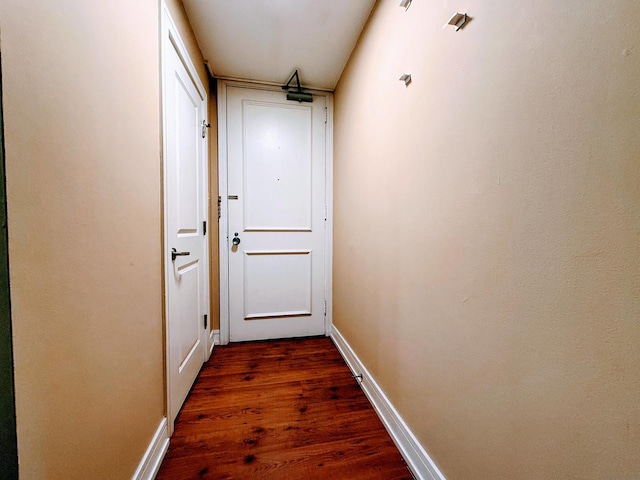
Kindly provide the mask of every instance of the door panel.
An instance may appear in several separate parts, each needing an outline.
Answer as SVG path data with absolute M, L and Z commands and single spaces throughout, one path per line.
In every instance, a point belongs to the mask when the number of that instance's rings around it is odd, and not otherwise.
M 234 87 L 227 88 L 229 275 L 230 341 L 237 341 L 325 334 L 325 328 L 325 190 L 325 97 L 314 97 L 314 103 L 302 104 L 286 101 L 283 92 Z M 240 244 L 232 244 L 236 233 Z
M 189 367 L 188 362 L 192 360 L 195 365 L 202 362 L 202 357 L 198 351 L 201 340 L 200 329 L 201 331 L 199 292 L 201 288 L 199 278 L 199 262 L 195 261 L 177 267 L 175 276 L 177 285 L 176 306 L 176 316 L 171 320 L 176 320 L 174 329 L 178 350 L 176 361 L 178 368 L 178 373 Z
M 165 266 L 167 285 L 168 400 L 169 422 L 173 423 L 205 359 L 206 353 L 206 334 L 204 328 L 204 315 L 207 311 L 207 276 L 206 243 L 202 224 L 206 217 L 206 140 L 202 138 L 202 122 L 206 117 L 206 100 L 192 80 L 172 41 L 168 41 L 163 52 L 164 88 L 165 184 L 166 225 Z M 172 259 L 171 251 L 173 247 L 179 255 Z
M 245 251 L 245 286 L 244 297 L 245 301 L 244 318 L 249 319 L 290 316 L 311 315 L 312 299 L 312 253 L 309 249 L 305 251 Z M 276 278 L 280 280 L 276 282 L 272 280 Z M 281 274 L 286 271 L 286 275 Z
M 243 115 L 244 121 L 244 158 L 245 230 L 262 231 L 286 230 L 311 231 L 311 186 L 312 175 L 311 124 L 311 107 L 294 105 L 262 104 L 251 102 L 245 102 Z
M 175 73 L 175 88 L 176 104 L 175 133 L 177 140 L 175 161 L 176 211 L 177 215 L 176 234 L 180 236 L 192 236 L 198 234 L 198 220 L 200 216 L 200 204 L 198 182 L 199 173 L 198 154 L 200 140 L 197 133 L 198 129 L 199 108 L 201 100 L 193 84 L 183 69 L 178 69 Z

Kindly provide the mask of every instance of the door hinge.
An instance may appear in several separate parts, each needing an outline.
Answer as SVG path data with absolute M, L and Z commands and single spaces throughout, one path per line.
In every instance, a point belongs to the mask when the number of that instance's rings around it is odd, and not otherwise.
M 326 221 L 328 217 L 328 209 L 327 205 L 325 205 L 324 220 Z
M 207 222 L 205 221 L 203 221 L 203 235 L 206 235 L 207 233 Z
M 206 313 L 204 316 L 204 329 L 207 329 L 208 325 L 208 316 Z
M 325 112 L 325 123 L 327 123 L 328 119 L 328 111 L 327 107 L 324 108 Z
M 221 196 L 218 196 L 217 206 L 218 208 L 218 220 L 220 220 L 221 216 L 221 205 L 222 201 Z
M 327 302 L 325 299 L 324 304 L 324 314 L 326 317 L 327 313 Z

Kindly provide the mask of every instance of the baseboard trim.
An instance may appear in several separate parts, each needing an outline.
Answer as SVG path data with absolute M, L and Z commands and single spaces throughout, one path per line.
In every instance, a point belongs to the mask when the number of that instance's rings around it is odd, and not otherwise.
M 161 422 L 146 451 L 137 469 L 131 480 L 154 480 L 169 446 L 167 419 L 165 416 Z
M 388 398 L 345 339 L 333 324 L 332 326 L 331 338 L 349 367 L 356 376 L 362 375 L 360 386 L 376 411 L 415 477 L 421 480 L 447 480 L 418 441 Z
M 218 329 L 212 331 L 213 339 L 213 345 L 220 345 L 220 330 Z

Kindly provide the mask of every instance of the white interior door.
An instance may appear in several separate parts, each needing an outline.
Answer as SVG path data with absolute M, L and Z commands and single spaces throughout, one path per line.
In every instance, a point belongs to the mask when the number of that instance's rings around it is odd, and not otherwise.
M 283 92 L 236 87 L 228 87 L 227 92 L 227 187 L 228 199 L 229 331 L 231 341 L 240 341 L 325 334 L 325 240 L 326 218 L 326 98 L 316 95 L 312 104 L 287 101 Z
M 208 269 L 206 241 L 203 222 L 207 219 L 207 177 L 206 142 L 203 122 L 206 118 L 206 94 L 199 81 L 194 81 L 195 76 L 189 74 L 187 61 L 180 53 L 174 31 L 164 30 L 168 36 L 163 45 L 163 85 L 165 188 L 165 262 L 167 305 L 167 333 L 168 421 L 172 425 L 208 353 L 206 346 L 205 317 L 208 313 Z

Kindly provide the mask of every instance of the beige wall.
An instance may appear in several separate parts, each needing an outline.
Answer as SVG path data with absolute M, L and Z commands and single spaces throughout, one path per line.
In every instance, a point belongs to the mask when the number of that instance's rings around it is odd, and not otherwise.
M 5 0 L 0 3 L 5 120 L 12 311 L 20 472 L 23 479 L 130 479 L 164 414 L 161 259 L 159 4 L 158 0 L 93 2 L 82 0 Z
M 460 3 L 415 1 L 406 13 L 394 0 L 379 2 L 335 92 L 335 158 L 334 321 L 367 365 L 448 479 L 566 479 L 639 478 L 640 466 L 640 180 L 640 2 L 621 0 L 510 2 L 478 1 Z M 474 18 L 460 33 L 444 25 L 457 7 Z M 408 69 L 414 81 L 407 89 L 397 78 Z

